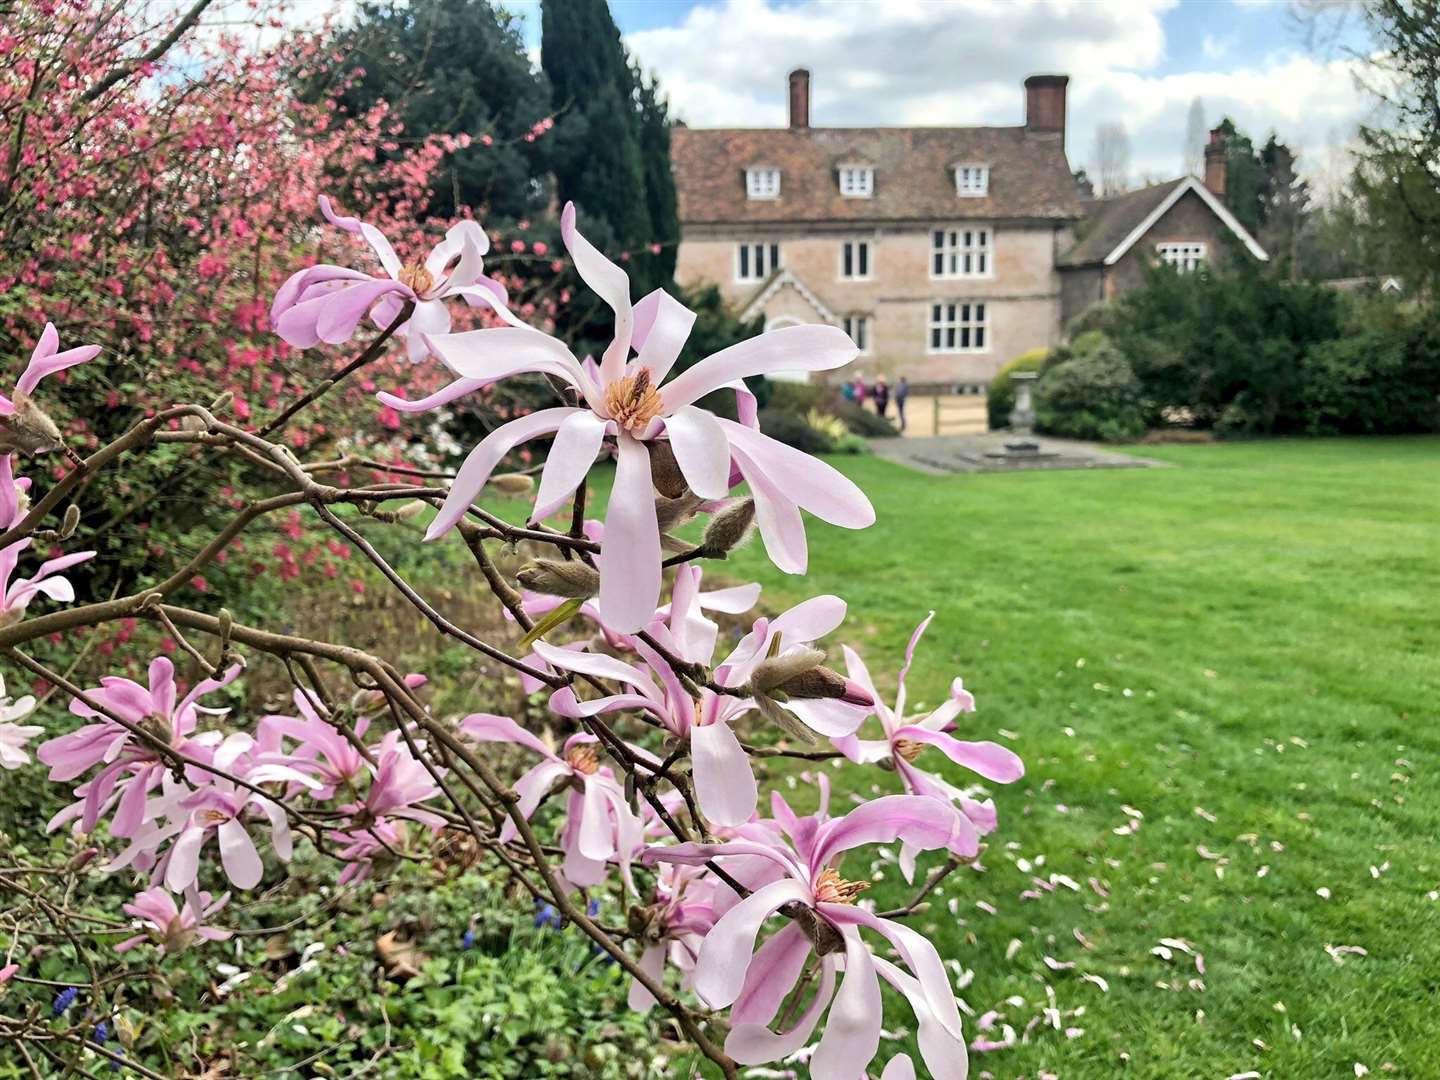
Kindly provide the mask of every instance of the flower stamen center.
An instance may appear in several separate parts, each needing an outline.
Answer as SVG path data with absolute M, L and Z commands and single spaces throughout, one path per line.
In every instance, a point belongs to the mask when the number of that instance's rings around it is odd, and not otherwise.
M 826 868 L 817 878 L 813 889 L 815 901 L 819 903 L 853 904 L 857 896 L 870 887 L 870 883 L 865 881 L 848 881 L 840 877 L 838 871 L 832 868 Z
M 613 383 L 606 389 L 604 403 L 611 418 L 623 429 L 638 434 L 663 412 L 663 402 L 657 388 L 652 385 L 650 369 L 642 367 L 633 375 L 621 379 Z
M 915 740 L 902 738 L 895 741 L 893 745 L 893 753 L 908 762 L 914 762 L 926 747 L 925 743 Z
M 574 771 L 583 775 L 593 775 L 599 770 L 599 752 L 591 745 L 582 745 L 571 748 L 566 755 L 566 762 Z
M 418 295 L 424 295 L 434 286 L 435 280 L 430 271 L 420 264 L 410 264 L 403 267 L 398 275 L 398 279 L 400 283 L 409 287 Z

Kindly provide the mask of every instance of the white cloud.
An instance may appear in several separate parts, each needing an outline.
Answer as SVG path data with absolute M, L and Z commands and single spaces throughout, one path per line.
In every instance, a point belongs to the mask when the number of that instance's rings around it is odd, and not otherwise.
M 1351 59 L 1323 60 L 1296 53 L 1277 53 L 1245 69 L 1161 73 L 1167 55 L 1163 18 L 1172 0 L 1131 0 L 1120 5 L 1044 0 L 999 4 L 975 0 L 891 0 L 883 5 L 842 0 L 719 0 L 691 9 L 678 25 L 629 34 L 626 42 L 644 65 L 657 71 L 680 117 L 697 126 L 760 126 L 785 123 L 785 75 L 796 66 L 810 67 L 813 81 L 812 122 L 824 126 L 892 124 L 1017 124 L 1023 119 L 1022 79 L 1038 71 L 1070 74 L 1069 152 L 1073 165 L 1086 164 L 1097 123 L 1122 120 L 1131 135 L 1136 176 L 1174 176 L 1179 170 L 1187 107 L 1194 96 L 1203 97 L 1211 124 L 1228 115 L 1259 141 L 1275 130 L 1295 148 L 1318 155 L 1338 134 L 1344 138 L 1369 109 L 1366 97 L 1354 85 Z

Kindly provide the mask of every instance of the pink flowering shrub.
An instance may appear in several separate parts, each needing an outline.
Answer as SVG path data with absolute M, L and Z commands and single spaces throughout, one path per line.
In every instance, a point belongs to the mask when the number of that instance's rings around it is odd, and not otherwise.
M 979 782 L 1011 784 L 1024 774 L 1018 757 L 990 740 L 969 741 L 976 703 L 957 678 L 946 701 L 916 716 L 906 708 L 906 674 L 930 615 L 912 636 L 890 705 L 850 645 L 846 602 L 818 595 L 772 617 L 756 614 L 758 585 L 702 589 L 701 562 L 725 557 L 755 534 L 778 569 L 803 575 L 808 555 L 802 508 L 832 525 L 858 530 L 875 522 L 867 496 L 833 468 L 761 435 L 743 379 L 773 370 L 837 370 L 857 352 L 836 327 L 802 326 L 759 336 L 671 374 L 695 316 L 663 290 L 633 301 L 626 271 L 584 239 L 573 206 L 564 209 L 562 240 L 578 274 L 613 313 L 613 338 L 598 360 L 576 358 L 488 267 L 489 237 L 468 219 L 398 255 L 386 233 L 414 238 L 415 230 L 320 204 L 329 223 L 364 240 L 318 263 L 305 252 L 282 264 L 290 243 L 277 202 L 316 182 L 330 145 L 322 124 L 288 151 L 296 176 L 269 173 L 270 189 L 214 193 L 211 207 L 155 177 L 157 204 L 178 216 L 144 221 L 95 192 L 97 265 L 132 257 L 137 234 L 204 211 L 188 283 L 165 303 L 237 333 L 285 368 L 257 397 L 279 422 L 251 423 L 256 382 L 214 355 L 227 397 L 175 403 L 145 390 L 200 337 L 160 323 L 153 350 L 134 347 L 155 314 L 144 288 L 104 311 L 72 302 L 66 325 L 91 315 L 104 342 L 63 351 L 50 327 L 0 410 L 0 654 L 85 723 L 65 731 L 55 707 L 0 698 L 0 766 L 41 769 L 74 800 L 47 824 L 74 837 L 75 858 L 29 874 L 64 885 L 85 864 L 141 886 L 113 917 L 76 919 L 65 904 L 41 906 L 52 926 L 7 959 L 4 978 L 25 986 L 27 965 L 62 942 L 84 957 L 84 1020 L 52 1029 L 0 1024 L 0 1039 L 59 1039 L 94 1053 L 93 1029 L 121 1009 L 105 957 L 218 948 L 236 904 L 258 905 L 302 854 L 339 888 L 383 879 L 393 865 L 461 847 L 500 868 L 545 921 L 573 924 L 630 977 L 629 1008 L 663 1013 L 723 1075 L 805 1057 L 816 1080 L 902 1079 L 916 1074 L 910 1054 L 882 1051 L 885 987 L 910 1014 L 923 1067 L 938 1080 L 964 1079 L 968 1039 L 944 957 L 908 920 L 940 881 L 980 856 L 984 837 L 1003 826 Z M 544 703 L 541 730 L 495 712 L 443 716 L 420 696 L 424 680 L 355 645 L 192 605 L 188 595 L 247 531 L 270 527 L 299 542 L 309 529 L 329 531 L 475 663 L 508 668 Z M 217 499 L 202 542 L 151 553 L 159 568 L 110 592 L 74 588 L 60 573 L 94 554 L 80 548 L 108 528 L 106 491 L 175 453 L 233 466 L 238 486 Z M 367 478 L 329 467 L 311 437 L 339 422 L 384 430 L 387 410 L 426 415 L 535 373 L 548 376 L 556 404 L 509 421 L 478 441 L 455 475 L 380 469 Z M 370 540 L 383 532 L 433 558 L 441 543 L 473 560 L 464 587 L 487 590 L 511 621 L 494 641 L 457 622 L 413 587 Z M 79 629 L 122 626 L 129 620 L 156 624 L 175 642 L 191 681 L 170 658 L 117 653 L 116 672 L 87 687 L 33 654 L 37 641 L 73 650 Z M 98 448 L 85 427 L 54 418 L 94 380 L 114 380 L 105 349 L 126 350 L 143 369 L 126 427 Z M 818 810 L 803 816 L 756 774 L 754 756 L 831 762 L 852 790 L 885 793 L 832 814 L 828 775 L 812 778 Z M 511 449 L 541 436 L 552 439 L 529 521 L 517 526 L 489 509 L 495 469 Z M 76 163 L 50 120 L 36 133 L 55 178 L 27 195 L 59 229 L 56 265 L 72 260 Z M 907 906 L 877 912 L 850 854 L 893 843 L 916 896 Z M 255 716 L 220 702 L 262 664 L 286 673 L 294 709 Z M 585 516 L 592 475 L 616 461 L 603 521 Z M 266 270 L 242 285 L 237 240 L 252 234 Z M 268 107 L 242 94 L 223 118 L 243 133 Z M 309 351 L 348 343 L 354 357 L 336 378 Z M 265 83 L 219 58 L 219 93 Z M 737 420 L 720 419 L 697 402 L 719 389 L 735 394 Z M 721 649 L 713 612 L 748 618 L 733 647 Z M 623 928 L 597 916 L 600 895 L 628 908 Z M 249 233 L 250 197 L 267 207 L 267 234 Z M 78 54 L 77 104 L 98 77 Z M 496 555 L 521 546 L 531 559 L 512 573 Z M 185 101 L 155 109 L 191 131 Z M 452 322 L 473 310 L 497 325 L 458 330 Z M 388 973 L 420 973 L 389 944 Z M 55 998 L 57 1019 L 76 1003 L 79 984 Z M 152 121 L 139 110 L 124 116 L 148 139 Z M 31 290 L 47 272 L 34 263 L 19 272 Z M 31 13 L 77 20 L 77 9 L 61 5 Z M 939 775 L 946 757 L 975 778 Z M 50 40 L 37 20 L 26 45 Z M 693 520 L 699 541 L 676 534 Z

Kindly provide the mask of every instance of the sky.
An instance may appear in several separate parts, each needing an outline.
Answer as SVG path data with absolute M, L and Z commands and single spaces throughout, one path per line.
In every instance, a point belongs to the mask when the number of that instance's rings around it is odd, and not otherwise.
M 1070 75 L 1067 150 L 1075 167 L 1093 163 L 1096 125 L 1119 120 L 1130 137 L 1133 181 L 1180 176 L 1187 111 L 1198 95 L 1210 126 L 1228 116 L 1260 143 L 1272 130 L 1301 154 L 1301 167 L 1317 184 L 1332 185 L 1342 177 L 1344 152 L 1357 124 L 1372 117 L 1368 96 L 1355 84 L 1356 55 L 1367 47 L 1361 20 L 1343 0 L 808 0 L 610 0 L 627 45 L 644 67 L 658 75 L 676 115 L 692 126 L 778 126 L 786 122 L 786 73 L 799 65 L 812 70 L 812 122 L 815 126 L 1017 124 L 1023 121 L 1023 79 L 1031 73 L 1054 72 Z M 539 0 L 513 1 L 506 6 L 525 17 L 528 37 L 538 46 Z

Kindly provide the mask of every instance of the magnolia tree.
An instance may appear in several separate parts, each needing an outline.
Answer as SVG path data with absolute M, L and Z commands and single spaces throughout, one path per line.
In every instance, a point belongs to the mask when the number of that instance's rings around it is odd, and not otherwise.
M 449 381 L 426 397 L 381 391 L 382 407 L 422 414 L 525 374 L 546 376 L 558 401 L 497 428 L 471 450 L 451 482 L 336 486 L 283 439 L 286 424 L 323 412 L 334 379 L 317 382 L 258 431 L 226 417 L 231 400 L 164 406 L 53 479 L 17 476 L 30 455 L 67 448 L 46 410 L 59 386 L 44 377 L 97 359 L 97 347 L 63 349 L 49 325 L 0 412 L 0 650 L 12 671 L 64 694 L 82 726 L 56 735 L 28 697 L 0 707 L 0 766 L 43 769 L 74 798 L 47 826 L 76 832 L 88 859 L 144 885 L 110 924 L 65 924 L 63 906 L 40 900 L 32 913 L 64 924 L 61 932 L 167 956 L 226 938 L 226 898 L 274 883 L 300 844 L 311 846 L 345 885 L 448 839 L 470 844 L 589 937 L 630 975 L 630 1008 L 663 1010 L 724 1076 L 812 1048 L 808 1067 L 820 1080 L 914 1077 L 916 1065 L 903 1053 L 879 1062 L 883 983 L 914 1012 L 920 1053 L 931 1076 L 953 1080 L 967 1075 L 966 1044 L 953 987 L 934 944 L 906 923 L 945 876 L 975 857 L 997 821 L 992 803 L 930 771 L 941 756 L 996 784 L 1018 780 L 1023 765 L 1007 748 L 953 734 L 975 703 L 957 678 L 940 706 L 917 715 L 907 708 L 905 677 L 929 618 L 918 626 L 901 663 L 894 704 L 882 700 L 863 659 L 847 645 L 833 668 L 826 650 L 844 636 L 845 600 L 824 594 L 752 623 L 733 648 L 721 648 L 715 615 L 741 616 L 759 604 L 759 585 L 708 586 L 701 567 L 734 551 L 754 532 L 777 568 L 806 572 L 804 510 L 840 528 L 865 529 L 875 521 L 867 496 L 830 466 L 762 435 L 744 378 L 779 370 L 836 371 L 857 355 L 847 336 L 832 326 L 787 327 L 732 346 L 671 377 L 695 316 L 662 290 L 633 302 L 626 272 L 586 241 L 567 206 L 561 236 L 580 278 L 614 314 L 613 338 L 599 359 L 580 358 L 511 309 L 505 289 L 484 271 L 488 237 L 474 222 L 460 221 L 426 254 L 402 258 L 378 229 L 321 201 L 325 219 L 369 244 L 374 263 L 299 268 L 274 295 L 269 322 L 291 348 L 342 344 L 376 327 L 347 373 L 396 346 Z M 501 714 L 440 717 L 416 693 L 425 680 L 344 642 L 304 638 L 176 604 L 175 594 L 257 521 L 303 507 L 361 554 L 444 635 L 513 670 L 546 699 L 561 745 Z M 75 498 L 157 447 L 178 443 L 244 459 L 264 479 L 226 527 L 151 589 L 109 599 L 77 598 L 63 571 L 87 558 Z M 430 511 L 426 540 L 465 545 L 482 582 L 513 623 L 513 640 L 484 640 L 436 609 L 379 554 L 364 532 L 403 528 Z M 36 658 L 30 643 L 130 618 L 159 623 L 206 676 L 185 690 L 169 658 L 152 659 L 144 682 L 111 675 L 87 686 Z M 31 1059 L 68 1040 L 153 1077 L 141 1060 L 104 1047 L 93 1031 L 115 1011 L 114 987 L 93 964 L 91 981 L 63 994 L 86 998 L 86 1021 L 58 1029 L 47 1017 L 0 1017 L 0 1034 Z M 826 777 L 818 779 L 818 810 L 805 816 L 757 783 L 753 759 L 778 756 L 841 764 L 854 791 L 882 778 L 895 791 L 832 814 Z M 248 717 L 215 709 L 216 695 L 264 654 L 279 659 L 295 685 L 289 714 Z M 529 522 L 516 526 L 486 507 L 495 472 L 517 447 L 551 438 Z M 915 896 L 897 910 L 876 911 L 843 863 L 854 849 L 895 843 Z M 602 521 L 585 515 L 592 471 L 614 458 L 613 482 Z M 601 888 L 629 898 L 625 925 L 605 925 L 588 901 Z M 450 333 L 455 305 L 481 307 L 501 326 Z M 0 979 L 25 980 L 32 955 L 13 932 Z M 735 393 L 739 420 L 721 419 L 696 403 L 720 389 Z M 495 547 L 522 544 L 536 556 L 510 577 L 497 564 Z M 917 876 L 917 858 L 929 851 L 943 858 Z

